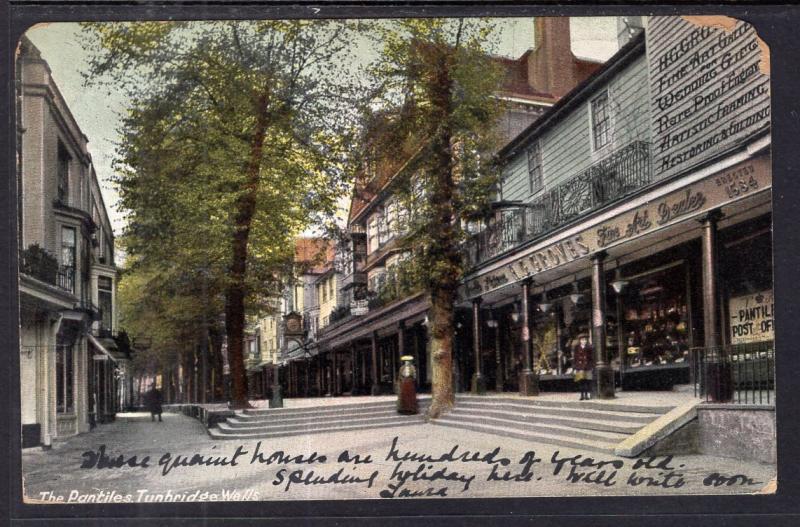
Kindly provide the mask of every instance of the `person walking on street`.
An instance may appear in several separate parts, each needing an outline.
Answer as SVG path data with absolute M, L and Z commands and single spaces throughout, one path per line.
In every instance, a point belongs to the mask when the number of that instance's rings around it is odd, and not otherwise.
M 158 415 L 158 421 L 162 423 L 162 407 L 163 397 L 161 391 L 156 386 L 154 382 L 149 390 L 145 395 L 145 404 L 147 409 L 151 414 L 151 421 L 155 421 L 155 416 Z
M 579 341 L 573 350 L 574 381 L 578 384 L 581 394 L 580 400 L 588 400 L 591 398 L 590 391 L 590 386 L 592 378 L 592 371 L 594 364 L 593 358 L 594 354 L 592 345 L 588 341 L 588 334 L 581 334 L 578 339 Z

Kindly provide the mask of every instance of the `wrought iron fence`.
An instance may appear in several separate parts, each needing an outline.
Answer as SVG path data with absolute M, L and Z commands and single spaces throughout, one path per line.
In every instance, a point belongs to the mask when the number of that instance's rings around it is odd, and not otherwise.
M 701 347 L 691 349 L 695 396 L 701 397 L 710 402 L 725 402 L 739 404 L 773 404 L 774 400 L 775 378 L 774 341 L 721 346 L 710 348 Z
M 650 183 L 652 179 L 650 143 L 635 140 L 572 178 L 543 192 L 537 198 L 521 207 L 505 211 L 500 219 L 492 223 L 467 241 L 466 253 L 469 265 L 475 265 L 514 248 L 524 242 L 542 235 L 563 225 L 590 211 L 617 200 Z

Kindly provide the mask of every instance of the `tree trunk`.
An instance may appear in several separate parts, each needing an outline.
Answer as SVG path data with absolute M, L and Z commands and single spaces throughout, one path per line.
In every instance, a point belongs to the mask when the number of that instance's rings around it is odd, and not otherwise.
M 249 235 L 256 208 L 256 200 L 264 141 L 267 127 L 269 98 L 266 92 L 259 96 L 256 109 L 257 120 L 250 146 L 250 155 L 247 167 L 245 187 L 236 202 L 235 227 L 232 239 L 232 261 L 230 266 L 229 281 L 225 294 L 225 319 L 228 356 L 232 385 L 232 407 L 238 409 L 250 407 L 248 399 L 248 390 L 244 359 L 245 299 L 246 295 L 245 284 L 247 264 Z
M 448 411 L 454 405 L 453 366 L 454 307 L 461 261 L 457 243 L 457 223 L 454 216 L 453 199 L 456 190 L 453 175 L 452 133 L 449 127 L 449 121 L 453 111 L 452 96 L 452 81 L 450 77 L 451 58 L 447 50 L 443 49 L 439 52 L 436 76 L 429 87 L 433 105 L 431 155 L 433 213 L 435 218 L 431 232 L 430 261 L 438 267 L 429 285 L 431 304 L 432 400 L 427 415 L 433 419 Z

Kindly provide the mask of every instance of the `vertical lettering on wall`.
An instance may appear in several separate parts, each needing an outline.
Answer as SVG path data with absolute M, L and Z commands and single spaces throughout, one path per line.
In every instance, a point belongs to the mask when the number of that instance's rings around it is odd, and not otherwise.
M 657 177 L 667 177 L 687 170 L 705 160 L 746 140 L 770 125 L 769 76 L 763 73 L 762 60 L 765 53 L 753 27 L 744 22 L 727 19 L 728 24 L 700 25 L 682 17 L 655 16 L 648 22 L 647 43 L 652 102 L 651 112 L 654 136 L 653 153 L 653 168 Z

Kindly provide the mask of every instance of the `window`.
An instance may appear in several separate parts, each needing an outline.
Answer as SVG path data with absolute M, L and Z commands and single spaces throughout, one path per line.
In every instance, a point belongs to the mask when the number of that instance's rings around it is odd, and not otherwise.
M 533 193 L 541 189 L 543 185 L 543 172 L 541 151 L 539 141 L 537 140 L 528 148 L 527 155 L 530 192 Z
M 370 253 L 377 250 L 378 244 L 377 234 L 378 235 L 377 221 L 376 217 L 372 217 L 369 221 L 367 229 L 368 239 L 368 250 Z
M 383 214 L 379 214 L 377 222 L 378 238 L 378 244 L 383 245 L 388 239 L 388 233 L 387 220 L 386 215 L 382 213 Z
M 112 330 L 113 311 L 112 294 L 113 283 L 111 277 L 102 276 L 98 276 L 98 301 L 102 319 L 101 320 L 102 328 L 108 330 Z
M 76 262 L 76 230 L 71 227 L 62 227 L 61 234 L 61 264 L 65 269 L 70 274 L 74 277 Z M 70 290 L 74 293 L 74 280 L 72 280 Z
M 591 102 L 591 119 L 592 133 L 594 149 L 598 150 L 607 145 L 610 141 L 610 118 L 608 106 L 608 94 L 606 91 Z
M 324 282 L 320 285 L 322 286 L 322 303 L 328 302 L 327 301 L 327 293 L 328 291 L 325 283 Z
M 397 220 L 398 212 L 398 206 L 396 201 L 392 201 L 387 205 L 386 214 L 386 227 L 389 239 L 398 232 Z
M 69 166 L 71 158 L 63 144 L 59 141 L 58 145 L 57 176 L 58 181 L 57 196 L 58 201 L 64 203 L 69 203 Z
M 73 345 L 56 345 L 56 392 L 57 413 L 71 413 L 74 409 L 73 385 L 74 381 L 73 358 Z

